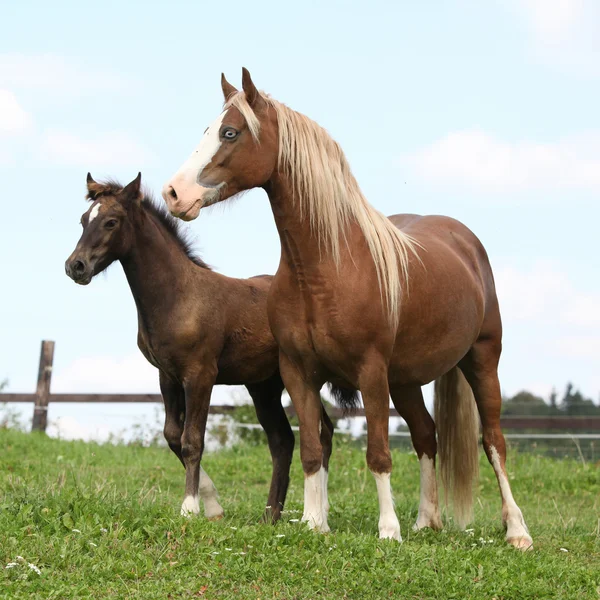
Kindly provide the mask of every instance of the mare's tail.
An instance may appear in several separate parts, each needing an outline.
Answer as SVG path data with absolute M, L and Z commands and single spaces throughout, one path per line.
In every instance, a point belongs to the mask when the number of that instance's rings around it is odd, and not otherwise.
M 459 527 L 464 528 L 471 519 L 473 510 L 473 483 L 478 477 L 478 457 L 479 419 L 476 405 L 472 390 L 459 368 L 455 367 L 435 381 L 434 405 L 435 421 L 438 437 L 438 454 L 442 484 L 445 489 L 446 501 L 450 500 L 454 510 L 454 514 Z

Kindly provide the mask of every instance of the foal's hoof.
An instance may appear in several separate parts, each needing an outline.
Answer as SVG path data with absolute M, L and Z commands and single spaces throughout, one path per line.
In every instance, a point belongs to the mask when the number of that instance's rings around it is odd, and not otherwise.
M 527 535 L 523 535 L 525 536 L 507 538 L 507 542 L 514 547 L 522 551 L 526 551 L 533 550 L 533 542 L 531 537 Z
M 273 525 L 280 520 L 281 516 L 281 512 L 272 509 L 269 507 L 265 509 L 265 510 L 260 520 L 261 523 L 269 525 Z
M 218 521 L 223 519 L 224 518 L 224 514 L 222 511 L 220 514 L 216 514 L 211 516 L 208 516 L 207 519 L 209 521 Z
M 443 529 L 443 525 L 441 519 L 439 515 L 433 516 L 419 516 L 416 522 L 412 528 L 414 532 L 420 531 L 425 528 L 429 528 L 435 531 L 440 531 Z

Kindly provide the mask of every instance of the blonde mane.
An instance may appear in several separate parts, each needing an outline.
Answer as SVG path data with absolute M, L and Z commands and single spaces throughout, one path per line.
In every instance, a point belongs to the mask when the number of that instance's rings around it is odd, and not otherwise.
M 399 307 L 402 284 L 408 285 L 409 253 L 416 254 L 417 242 L 394 226 L 390 220 L 370 205 L 363 195 L 341 148 L 322 127 L 310 119 L 261 92 L 261 97 L 276 111 L 279 131 L 279 166 L 291 179 L 294 201 L 299 201 L 300 215 L 308 215 L 311 228 L 319 241 L 331 254 L 336 265 L 340 264 L 340 239 L 346 240 L 346 232 L 349 224 L 354 221 L 358 224 L 366 240 L 374 262 L 381 293 L 393 324 L 397 324 L 399 316 Z M 260 122 L 247 101 L 244 92 L 238 92 L 227 100 L 226 107 L 235 106 L 242 114 L 254 139 L 259 140 Z

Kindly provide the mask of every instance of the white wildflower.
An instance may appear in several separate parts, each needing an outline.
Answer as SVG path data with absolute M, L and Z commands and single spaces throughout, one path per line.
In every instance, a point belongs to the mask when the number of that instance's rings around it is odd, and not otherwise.
M 284 538 L 285 536 L 285 534 L 279 534 L 274 537 L 278 538 Z
M 78 533 L 82 533 L 81 530 L 77 529 L 72 529 L 72 532 Z
M 562 552 L 568 553 L 569 552 L 568 549 L 561 547 L 560 550 Z
M 28 563 L 29 568 L 35 572 L 39 575 L 41 575 L 41 570 L 35 565 L 31 563 Z

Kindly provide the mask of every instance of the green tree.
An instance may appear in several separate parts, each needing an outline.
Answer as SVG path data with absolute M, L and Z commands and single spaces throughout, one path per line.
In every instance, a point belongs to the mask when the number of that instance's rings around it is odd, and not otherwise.
M 503 404 L 503 415 L 509 416 L 510 415 L 518 416 L 535 415 L 548 415 L 551 411 L 551 407 L 540 397 L 535 395 L 530 392 L 524 390 L 519 392 L 510 398 L 504 399 Z
M 576 390 L 571 382 L 569 382 L 566 387 L 565 393 L 562 400 L 559 408 L 564 413 L 571 416 L 580 416 L 600 414 L 600 407 L 597 407 L 591 399 L 583 396 L 579 390 Z

